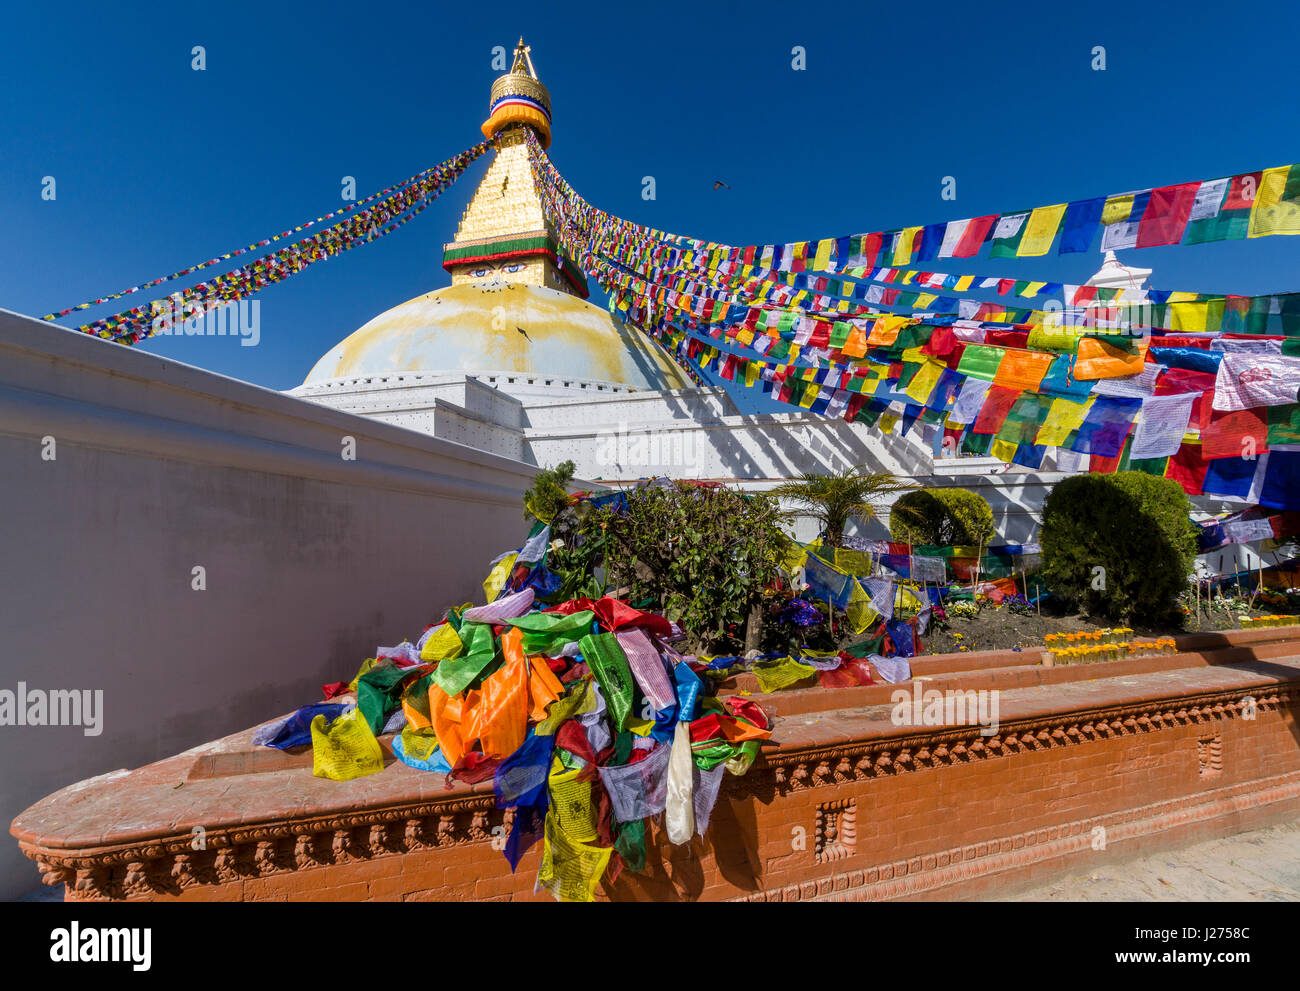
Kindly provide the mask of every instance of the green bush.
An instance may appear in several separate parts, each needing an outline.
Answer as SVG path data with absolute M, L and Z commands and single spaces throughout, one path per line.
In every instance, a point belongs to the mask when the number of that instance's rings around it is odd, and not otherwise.
M 988 543 L 994 532 L 992 509 L 983 497 L 967 489 L 948 487 L 940 487 L 910 492 L 899 498 L 892 507 L 890 517 L 890 530 L 893 541 L 928 546 L 977 546 Z
M 524 518 L 550 523 L 565 509 L 568 503 L 568 485 L 572 480 L 576 467 L 573 461 L 568 460 L 553 468 L 543 469 L 535 475 L 533 484 L 524 495 Z
M 1178 595 L 1185 590 L 1196 552 L 1196 532 L 1190 520 L 1188 499 L 1178 482 L 1141 472 L 1129 471 L 1106 475 L 1095 474 L 1072 476 L 1056 484 L 1044 504 L 1041 538 L 1044 577 L 1054 593 L 1092 614 L 1114 620 L 1162 621 L 1175 612 Z
M 601 541 L 608 584 L 631 588 L 626 600 L 660 611 L 676 622 L 704 649 L 718 648 L 736 652 L 743 648 L 746 625 L 752 610 L 761 604 L 763 589 L 778 576 L 778 563 L 789 543 L 780 526 L 786 519 L 775 498 L 765 495 L 747 496 L 735 490 L 677 483 L 670 486 L 646 488 L 629 493 L 627 511 L 596 510 L 580 524 L 586 542 Z

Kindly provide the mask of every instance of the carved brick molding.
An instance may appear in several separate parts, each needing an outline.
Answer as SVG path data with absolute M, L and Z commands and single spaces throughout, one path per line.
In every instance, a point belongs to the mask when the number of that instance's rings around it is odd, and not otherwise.
M 1241 692 L 1216 692 L 1201 696 L 1095 709 L 1065 717 L 1057 713 L 1037 719 L 1006 721 L 992 737 L 982 736 L 977 725 L 844 744 L 829 748 L 785 749 L 766 755 L 765 766 L 773 777 L 778 795 L 923 770 L 1138 735 L 1189 725 L 1210 727 L 1249 712 L 1252 718 L 1300 704 L 1300 688 L 1280 687 L 1248 697 Z M 1207 736 L 1222 736 L 1217 730 Z
M 849 798 L 820 804 L 816 811 L 815 834 L 815 858 L 819 864 L 843 859 L 852 855 L 856 848 L 856 799 Z
M 1211 736 L 1202 737 L 1197 741 L 1198 763 L 1200 777 L 1205 778 L 1217 776 L 1222 770 L 1222 737 L 1218 734 Z
M 489 842 L 495 827 L 510 828 L 508 815 L 496 809 L 491 794 L 292 819 L 206 831 L 202 849 L 194 849 L 195 837 L 188 832 L 140 842 L 69 851 L 20 844 L 25 854 L 37 862 L 44 884 L 65 884 L 69 900 L 103 900 L 174 895 L 191 886 L 219 884 L 400 855 L 417 850 Z M 1222 737 L 1217 726 L 1248 708 L 1256 718 L 1297 704 L 1300 688 L 1282 686 L 1255 693 L 1247 706 L 1240 691 L 1093 709 L 1064 718 L 1059 714 L 1005 723 L 996 736 L 984 738 L 974 726 L 855 741 L 833 747 L 777 750 L 764 756 L 744 779 L 728 776 L 724 788 L 729 795 L 742 798 L 772 783 L 778 795 L 913 771 L 991 759 L 1191 725 L 1206 727 L 1201 739 Z M 856 842 L 856 808 L 851 801 L 827 801 L 817 809 L 816 862 L 827 863 L 852 857 Z M 1206 743 L 1201 767 L 1221 765 L 1221 749 Z
M 187 834 L 146 843 L 68 855 L 23 846 L 23 853 L 36 860 L 44 884 L 66 884 L 69 900 L 110 900 L 176 893 L 195 885 L 228 883 L 336 864 L 352 863 L 424 849 L 490 841 L 495 825 L 509 829 L 508 814 L 496 809 L 491 795 L 480 797 L 288 821 L 207 832 L 202 849 L 193 849 L 194 837 Z
M 1108 848 L 1142 837 L 1244 812 L 1262 805 L 1300 800 L 1300 771 L 1099 817 L 1076 820 L 1062 825 L 1004 836 L 998 839 L 842 873 L 754 893 L 730 900 L 751 902 L 888 900 L 914 897 L 942 890 L 949 897 L 961 897 L 961 885 L 1033 864 L 1091 852 L 1094 830 L 1101 826 L 1106 832 Z

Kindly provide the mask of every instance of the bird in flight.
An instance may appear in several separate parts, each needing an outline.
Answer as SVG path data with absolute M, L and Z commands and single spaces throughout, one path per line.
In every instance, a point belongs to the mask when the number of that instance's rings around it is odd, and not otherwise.
M 528 340 L 529 340 L 531 344 L 531 339 L 523 328 L 516 326 L 516 330 Z
M 725 188 L 730 189 L 731 187 L 726 183 L 720 180 L 715 180 L 713 187 L 714 190 L 717 190 L 721 188 Z

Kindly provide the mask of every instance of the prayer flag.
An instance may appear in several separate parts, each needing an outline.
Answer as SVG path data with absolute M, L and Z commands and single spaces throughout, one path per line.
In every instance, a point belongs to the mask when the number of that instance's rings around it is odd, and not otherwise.
M 1055 238 L 1068 204 L 1062 204 L 1036 208 L 1030 214 L 1016 252 L 1017 257 L 1033 257 L 1045 255 L 1050 249 Z
M 1197 182 L 1152 189 L 1147 208 L 1140 221 L 1137 234 L 1136 246 L 1140 248 L 1163 245 L 1177 244 L 1181 239 L 1199 188 Z
M 1090 248 L 1096 230 L 1099 225 L 1105 197 L 1072 202 L 1068 205 L 1062 225 L 1063 229 L 1058 254 L 1084 252 Z
M 1029 214 L 1030 213 L 1004 214 L 998 220 L 992 232 L 993 243 L 990 253 L 990 258 L 1004 258 L 1016 256 Z
M 1300 169 L 1296 166 L 1283 166 L 1267 170 L 1263 173 L 1254 206 L 1250 213 L 1247 237 L 1252 238 L 1277 234 L 1290 235 L 1300 234 Z

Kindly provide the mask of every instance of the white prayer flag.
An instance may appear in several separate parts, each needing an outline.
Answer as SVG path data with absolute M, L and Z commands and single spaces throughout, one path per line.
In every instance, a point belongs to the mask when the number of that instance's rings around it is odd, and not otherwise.
M 1281 405 L 1295 403 L 1300 392 L 1300 358 L 1267 355 L 1263 354 L 1225 352 L 1217 373 L 1213 403 L 1213 409 L 1223 411 L 1236 411 L 1263 406 Z
M 1199 397 L 1200 393 L 1186 393 L 1163 396 L 1152 396 L 1145 399 L 1133 437 L 1130 458 L 1139 459 L 1166 457 L 1177 453 L 1191 416 L 1194 403 Z

